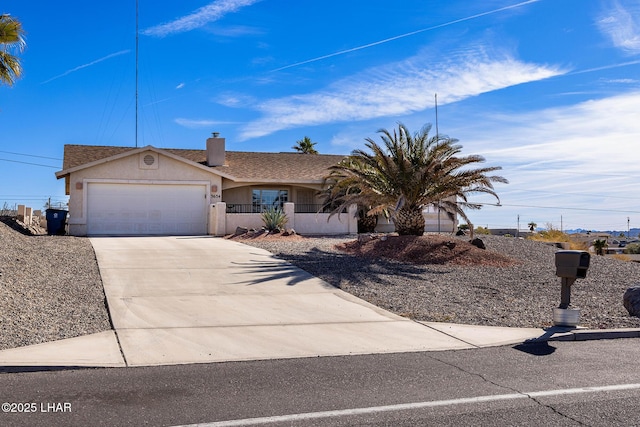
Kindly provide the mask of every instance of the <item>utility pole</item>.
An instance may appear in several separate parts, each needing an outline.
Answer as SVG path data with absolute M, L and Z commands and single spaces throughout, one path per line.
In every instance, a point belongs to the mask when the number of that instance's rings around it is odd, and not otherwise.
M 630 219 L 631 218 L 627 217 L 627 229 L 628 227 L 627 235 L 627 239 L 631 238 L 630 237 Z
M 520 222 L 520 216 L 518 213 L 517 218 L 517 223 L 516 238 L 519 238 Z

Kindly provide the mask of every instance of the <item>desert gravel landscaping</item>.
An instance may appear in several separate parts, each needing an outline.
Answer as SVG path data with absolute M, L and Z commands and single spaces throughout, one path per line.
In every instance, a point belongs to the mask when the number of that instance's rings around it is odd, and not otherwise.
M 0 221 L 0 350 L 84 335 L 112 329 L 105 305 L 105 297 L 93 247 L 88 239 L 68 236 L 24 235 Z
M 482 249 L 468 248 L 468 237 L 441 235 L 442 241 L 455 243 L 455 251 L 463 251 L 465 244 L 470 253 L 461 252 L 462 262 L 442 256 L 442 244 L 436 240 L 435 246 L 440 251 L 435 263 L 425 264 L 406 262 L 385 258 L 373 258 L 383 251 L 379 248 L 361 256 L 355 256 L 338 249 L 337 245 L 353 245 L 353 238 L 263 238 L 244 238 L 241 242 L 265 249 L 337 287 L 392 312 L 420 321 L 448 322 L 494 326 L 523 327 L 546 327 L 552 325 L 552 309 L 560 304 L 560 278 L 555 276 L 555 247 L 541 242 L 497 236 L 479 236 L 488 247 L 482 256 L 483 264 L 492 264 L 490 257 L 500 260 L 492 265 L 465 265 Z M 592 255 L 587 278 L 578 280 L 572 290 L 572 305 L 581 309 L 581 326 L 598 329 L 640 327 L 640 318 L 630 317 L 622 304 L 622 297 L 627 288 L 640 281 L 640 264 Z M 512 263 L 503 262 L 505 256 L 512 259 Z M 439 239 L 438 235 L 430 235 L 430 239 Z
M 265 249 L 335 286 L 388 310 L 416 320 L 518 327 L 543 327 L 551 325 L 552 310 L 560 301 L 560 279 L 555 276 L 554 259 L 555 248 L 540 242 L 493 236 L 481 236 L 487 247 L 486 251 L 468 246 L 467 238 L 447 235 L 422 237 L 410 243 L 405 253 L 398 253 L 398 246 L 387 247 L 396 242 L 392 236 L 385 240 L 377 238 L 363 246 L 356 243 L 353 237 L 276 236 L 233 239 L 243 243 Z M 96 258 L 89 239 L 69 236 L 23 235 L 0 221 L 0 350 L 99 332 L 111 329 Z M 572 291 L 572 303 L 582 310 L 582 326 L 593 328 L 640 327 L 640 319 L 629 316 L 622 305 L 622 296 L 627 287 L 640 282 L 640 264 L 593 256 L 587 278 L 577 281 Z M 480 262 L 484 265 L 469 265 Z

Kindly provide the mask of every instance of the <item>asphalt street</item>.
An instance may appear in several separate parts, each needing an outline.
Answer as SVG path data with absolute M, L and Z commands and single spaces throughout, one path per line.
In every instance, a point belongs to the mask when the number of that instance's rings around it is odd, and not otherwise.
M 607 426 L 640 424 L 640 338 L 578 342 L 557 342 L 468 350 L 332 357 L 130 368 L 75 369 L 3 368 L 0 374 L 0 426 L 94 426 L 261 425 L 294 426 L 405 425 L 475 425 L 490 426 L 523 425 L 574 425 Z

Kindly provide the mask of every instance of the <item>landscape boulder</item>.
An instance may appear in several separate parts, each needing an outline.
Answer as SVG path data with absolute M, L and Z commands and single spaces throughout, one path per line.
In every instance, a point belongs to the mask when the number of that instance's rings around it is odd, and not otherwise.
M 486 247 L 483 241 L 479 238 L 475 238 L 470 241 L 470 243 L 473 245 L 481 249 L 486 249 Z
M 640 317 L 640 284 L 637 284 L 627 289 L 623 296 L 623 304 L 625 308 L 631 316 Z

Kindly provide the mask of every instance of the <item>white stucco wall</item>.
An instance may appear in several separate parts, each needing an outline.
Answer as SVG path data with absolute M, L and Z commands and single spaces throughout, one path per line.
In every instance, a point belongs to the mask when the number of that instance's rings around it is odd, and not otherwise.
M 220 201 L 222 189 L 222 181 L 221 177 L 209 171 L 149 150 L 122 158 L 70 173 L 69 196 L 69 235 L 87 235 L 87 229 L 84 203 L 89 182 L 146 183 L 152 184 L 173 183 L 204 182 L 208 183 L 209 191 L 207 203 L 214 203 Z M 141 168 L 141 159 L 148 154 L 154 154 L 157 158 L 157 168 Z
M 340 219 L 336 214 L 328 220 L 329 214 L 294 213 L 294 203 L 285 203 L 285 212 L 290 219 L 284 228 L 289 229 L 293 229 L 298 233 L 304 235 L 332 235 L 353 234 L 357 234 L 357 218 L 355 217 L 356 205 L 352 206 L 348 213 L 340 215 Z M 259 229 L 264 226 L 262 219 L 260 214 L 230 214 L 220 215 L 225 212 L 226 202 L 218 203 L 211 207 L 210 220 L 214 225 L 209 227 L 211 234 L 218 235 L 224 235 L 233 234 L 237 227 L 243 227 L 249 229 Z

